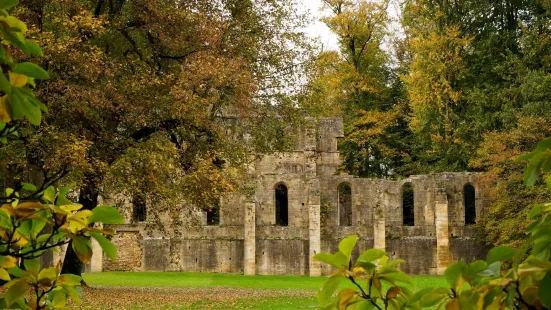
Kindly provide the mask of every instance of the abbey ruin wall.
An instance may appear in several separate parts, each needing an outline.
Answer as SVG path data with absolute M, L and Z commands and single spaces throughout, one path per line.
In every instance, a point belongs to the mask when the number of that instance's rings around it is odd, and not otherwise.
M 414 274 L 440 274 L 449 263 L 462 259 L 470 261 L 485 257 L 487 250 L 473 239 L 473 223 L 479 218 L 487 203 L 478 173 L 443 173 L 413 176 L 403 180 L 365 179 L 337 173 L 340 161 L 336 140 L 343 135 L 342 119 L 327 118 L 311 122 L 295 151 L 286 153 L 259 156 L 254 165 L 252 176 L 256 183 L 253 197 L 246 197 L 233 194 L 222 197 L 215 221 L 213 215 L 190 206 L 182 206 L 183 226 L 178 228 L 178 233 L 169 236 L 145 230 L 147 221 L 132 222 L 132 204 L 127 201 L 123 206 L 129 223 L 116 226 L 118 233 L 114 240 L 119 252 L 119 259 L 113 263 L 104 257 L 103 270 L 216 272 L 273 275 L 325 275 L 331 273 L 331 267 L 313 260 L 312 256 L 321 251 L 335 252 L 341 239 L 354 233 L 360 237 L 354 255 L 373 247 L 384 249 L 392 259 L 404 259 L 403 271 Z

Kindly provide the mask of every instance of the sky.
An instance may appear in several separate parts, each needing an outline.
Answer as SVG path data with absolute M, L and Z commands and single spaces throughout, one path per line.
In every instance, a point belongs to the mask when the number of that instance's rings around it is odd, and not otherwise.
M 338 45 L 337 36 L 331 32 L 325 24 L 319 20 L 325 13 L 319 10 L 324 7 L 323 6 L 322 0 L 302 0 L 302 5 L 305 10 L 309 10 L 313 17 L 314 21 L 311 25 L 304 30 L 310 36 L 315 38 L 319 36 L 320 42 L 323 46 L 325 50 L 338 50 Z
M 310 11 L 311 16 L 313 16 L 313 23 L 306 28 L 305 31 L 308 35 L 314 38 L 318 37 L 325 50 L 338 50 L 338 40 L 336 35 L 330 31 L 328 27 L 322 22 L 318 20 L 325 15 L 330 15 L 329 11 L 322 12 L 323 4 L 322 0 L 299 0 L 303 9 Z M 397 21 L 400 16 L 399 2 L 391 0 L 387 11 L 391 20 L 388 26 L 390 31 L 397 35 L 403 32 L 400 25 Z

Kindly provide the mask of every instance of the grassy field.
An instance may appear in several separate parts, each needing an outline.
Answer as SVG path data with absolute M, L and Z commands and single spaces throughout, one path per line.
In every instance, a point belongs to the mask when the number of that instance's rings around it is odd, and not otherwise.
M 282 276 L 250 276 L 206 273 L 126 272 L 105 272 L 101 273 L 84 274 L 84 278 L 90 287 L 85 290 L 83 303 L 91 308 L 118 309 L 267 309 L 305 309 L 312 308 L 317 305 L 315 297 L 316 292 L 322 285 L 326 277 Z M 433 276 L 416 276 L 414 290 L 429 287 L 445 285 L 445 278 Z

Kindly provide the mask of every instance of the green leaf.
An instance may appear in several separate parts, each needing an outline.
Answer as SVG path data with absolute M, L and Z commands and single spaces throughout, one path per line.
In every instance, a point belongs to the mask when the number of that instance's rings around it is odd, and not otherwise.
M 531 186 L 535 183 L 538 177 L 541 161 L 543 154 L 537 154 L 531 159 L 530 160 L 528 165 L 524 172 L 524 180 L 526 185 Z
M 488 265 L 488 267 L 484 270 L 478 273 L 479 276 L 485 276 L 492 277 L 500 275 L 501 264 L 502 263 L 498 261 Z
M 58 280 L 58 284 L 60 285 L 67 286 L 65 285 L 74 286 L 78 285 L 81 283 L 82 279 L 81 277 L 76 275 L 70 274 L 63 274 L 59 276 Z
M 40 271 L 38 275 L 38 279 L 39 281 L 43 279 L 49 279 L 53 282 L 57 277 L 57 268 L 55 267 L 48 267 L 50 268 L 45 268 Z
M 101 222 L 105 224 L 120 224 L 124 223 L 124 219 L 116 208 L 109 206 L 97 206 L 92 210 L 93 214 L 89 218 L 89 222 Z
M 25 259 L 24 261 L 24 265 L 26 270 L 38 272 L 40 269 L 40 263 L 38 258 L 34 258 L 36 259 Z
M 75 287 L 71 286 L 64 286 L 65 289 L 68 293 L 72 300 L 76 305 L 80 305 L 80 300 L 81 294 L 77 291 Z
M 45 219 L 33 219 L 30 233 L 33 238 L 37 238 L 35 237 L 40 233 L 47 223 L 47 220 Z M 46 211 L 42 211 L 38 213 L 36 213 L 40 215 L 47 214 Z
M 1 72 L 0 73 L 0 89 L 6 93 L 7 95 L 11 94 L 12 87 L 5 75 Z
M 22 186 L 22 188 L 28 191 L 34 192 L 38 190 L 37 189 L 35 185 L 30 183 L 24 183 Z
M 59 291 L 53 291 L 53 295 L 52 304 L 54 308 L 60 308 L 64 307 L 67 303 L 67 296 L 65 292 L 61 290 L 57 290 Z
M 24 277 L 27 273 L 25 271 L 18 267 L 8 268 L 7 270 L 9 273 L 10 274 L 18 278 Z
M 543 212 L 543 211 L 547 210 L 551 208 L 551 204 L 547 203 L 542 203 L 544 204 L 539 204 L 531 208 L 530 212 L 528 214 L 528 219 L 532 219 Z
M 5 294 L 5 298 L 6 304 L 8 307 L 14 303 L 17 299 L 24 297 L 24 296 L 27 292 L 29 288 L 29 286 L 26 280 L 27 279 L 20 279 L 14 284 L 9 287 L 7 293 Z
M 16 120 L 21 120 L 26 117 L 30 123 L 37 126 L 40 125 L 42 116 L 40 108 L 39 108 L 34 105 L 28 100 L 28 96 L 22 93 L 17 87 L 12 88 L 12 94 L 8 98 L 12 108 L 12 118 Z
M 12 71 L 16 73 L 23 74 L 36 79 L 40 79 L 42 80 L 49 79 L 49 75 L 44 69 L 37 65 L 33 63 L 29 62 L 22 62 L 12 66 Z
M 538 295 L 543 305 L 547 308 L 551 308 L 551 271 L 548 271 L 540 282 L 540 284 L 538 290 Z
M 462 275 L 462 271 L 465 265 L 464 261 L 462 259 L 460 262 L 453 264 L 449 265 L 446 270 L 445 269 L 444 275 L 450 287 L 456 290 L 459 290 L 462 280 L 461 279 Z
M 333 294 L 337 289 L 338 288 L 342 278 L 343 278 L 342 274 L 336 274 L 326 280 L 322 288 L 318 291 L 317 296 L 319 302 L 321 306 L 325 305 L 329 303 Z
M 329 264 L 339 269 L 340 269 L 344 267 L 348 267 L 348 261 L 342 252 L 339 251 L 334 254 L 324 253 L 324 252 L 316 254 L 313 258 Z
M 25 40 L 25 44 L 28 49 L 30 57 L 31 56 L 44 56 L 40 47 L 35 41 L 26 39 L 28 40 Z
M 0 9 L 1 9 L 5 10 L 17 5 L 20 2 L 17 0 L 4 0 L 0 1 Z
M 381 258 L 386 255 L 385 251 L 378 249 L 369 249 L 362 253 L 358 258 L 356 262 L 356 266 L 360 262 L 367 262 L 371 263 Z
M 345 238 L 339 243 L 338 247 L 340 252 L 342 252 L 345 256 L 347 261 L 349 261 L 351 254 L 353 249 L 356 244 L 358 238 L 356 235 L 352 235 Z
M 109 240 L 99 233 L 93 232 L 88 233 L 97 241 L 103 250 L 107 255 L 110 258 L 114 260 L 115 259 L 117 254 L 116 247 L 112 244 L 110 240 Z
M 436 305 L 442 301 L 443 299 L 447 297 L 450 291 L 446 288 L 437 288 L 426 294 L 421 298 L 420 305 L 423 307 L 432 307 Z
M 384 280 L 394 285 L 396 281 L 397 282 L 407 283 L 409 284 L 413 283 L 412 278 L 403 272 L 401 271 L 396 270 L 398 271 L 390 272 L 385 272 L 384 274 L 380 274 L 379 277 Z
M 13 225 L 10 217 L 4 210 L 0 209 L 0 226 L 5 228 L 12 229 Z
M 407 303 L 409 305 L 410 305 L 414 304 L 421 300 L 425 295 L 433 290 L 433 288 L 425 288 L 418 291 L 410 297 Z
M 54 203 L 55 199 L 55 190 L 53 186 L 50 186 L 45 190 L 43 192 L 42 198 L 49 202 L 50 203 Z
M 487 261 L 488 265 L 498 261 L 504 261 L 509 260 L 513 258 L 515 254 L 515 250 L 512 247 L 508 246 L 499 246 L 490 250 L 488 254 Z
M 89 262 L 91 258 L 92 254 L 92 246 L 89 240 L 86 238 L 82 236 L 75 236 L 73 237 L 72 238 L 72 246 L 75 253 L 80 260 L 85 264 Z
M 464 267 L 462 273 L 466 280 L 470 282 L 471 281 L 478 277 L 478 273 L 486 269 L 488 265 L 485 261 L 479 260 L 477 260 Z

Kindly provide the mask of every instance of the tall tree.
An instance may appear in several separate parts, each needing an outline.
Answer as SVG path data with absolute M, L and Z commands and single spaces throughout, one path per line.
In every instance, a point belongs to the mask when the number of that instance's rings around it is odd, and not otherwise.
M 60 171 L 79 181 L 79 202 L 87 209 L 95 208 L 101 191 L 111 186 L 131 194 L 148 194 L 157 204 L 156 213 L 176 207 L 176 196 L 208 208 L 220 192 L 234 190 L 243 167 L 252 152 L 281 150 L 293 143 L 282 134 L 299 115 L 294 97 L 301 87 L 300 67 L 307 59 L 310 45 L 298 29 L 304 21 L 294 8 L 294 1 L 215 1 L 170 2 L 149 0 L 123 1 L 110 0 L 61 2 L 57 1 L 27 0 L 17 14 L 33 25 L 33 35 L 48 55 L 43 64 L 52 75 L 50 82 L 37 85 L 37 92 L 50 111 L 39 134 L 52 144 L 37 144 L 39 152 L 30 148 L 14 157 L 10 169 L 26 170 L 33 165 L 43 170 Z M 64 272 L 80 274 L 80 264 L 69 251 L 64 264 Z M 73 148 L 80 150 L 81 157 L 73 158 L 52 156 Z M 72 118 L 58 118 L 60 112 Z
M 385 40 L 388 36 L 387 28 L 388 18 L 386 1 L 378 2 L 338 0 L 327 0 L 323 2 L 332 14 L 322 19 L 339 38 L 339 53 L 330 51 L 324 52 L 318 57 L 316 70 L 310 85 L 317 100 L 329 100 L 333 110 L 340 110 L 344 118 L 345 126 L 345 137 L 339 147 L 345 158 L 344 167 L 350 173 L 361 176 L 379 176 L 386 177 L 394 175 L 396 171 L 408 157 L 407 147 L 403 143 L 408 132 L 402 111 L 406 107 L 401 100 L 402 87 L 400 81 L 391 68 L 390 57 L 383 47 Z

